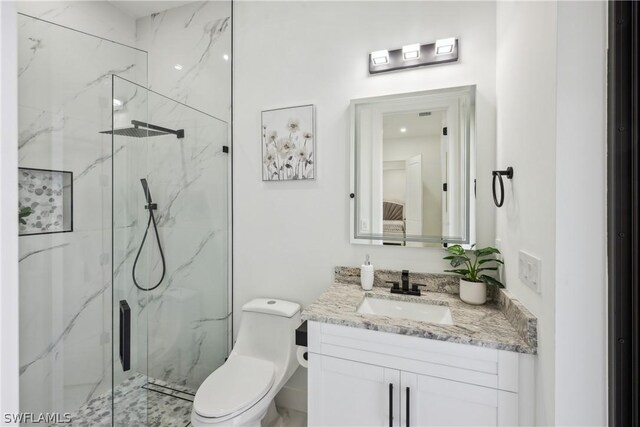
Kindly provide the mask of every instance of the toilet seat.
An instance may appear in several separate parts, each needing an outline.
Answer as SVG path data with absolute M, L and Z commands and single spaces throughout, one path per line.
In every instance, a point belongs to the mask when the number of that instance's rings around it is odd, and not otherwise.
M 202 417 L 218 419 L 225 417 L 234 416 L 249 408 L 265 396 L 274 384 L 275 368 L 273 363 L 261 359 L 233 354 L 225 363 L 208 377 L 199 388 L 195 396 L 193 406 L 194 411 Z

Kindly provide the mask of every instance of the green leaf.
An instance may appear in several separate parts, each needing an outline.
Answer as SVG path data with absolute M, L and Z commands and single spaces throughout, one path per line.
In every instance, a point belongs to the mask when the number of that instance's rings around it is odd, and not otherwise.
M 494 278 L 490 276 L 482 274 L 479 278 L 481 280 L 488 285 L 492 286 L 496 286 L 500 288 L 504 288 L 504 286 L 501 282 Z
M 465 250 L 459 245 L 454 245 L 447 248 L 447 252 L 448 252 L 454 255 L 463 255 L 465 254 Z
M 452 270 L 443 270 L 446 272 L 458 274 L 465 276 L 466 276 L 469 274 L 469 270 L 465 269 L 454 269 Z
M 505 263 L 501 260 L 493 258 L 489 259 L 485 259 L 479 260 L 478 264 L 482 265 L 482 264 L 490 262 L 495 262 L 500 264 L 504 264 Z
M 478 267 L 477 272 L 484 271 L 497 271 L 498 269 L 498 267 L 486 267 L 482 268 L 479 268 Z
M 26 225 L 27 223 L 24 219 L 20 218 L 19 221 L 21 224 Z
M 487 256 L 493 254 L 500 254 L 500 252 L 498 249 L 491 247 L 488 247 L 477 250 L 476 253 L 478 257 L 482 257 Z
M 455 256 L 451 259 L 450 263 L 452 267 L 457 267 L 465 263 L 465 262 L 469 262 L 471 260 L 468 257 L 464 256 Z

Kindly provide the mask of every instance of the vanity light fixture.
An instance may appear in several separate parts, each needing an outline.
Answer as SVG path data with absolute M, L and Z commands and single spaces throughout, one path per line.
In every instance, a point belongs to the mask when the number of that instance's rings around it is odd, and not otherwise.
M 456 44 L 456 38 L 447 38 L 445 39 L 440 39 L 436 41 L 436 46 L 435 50 L 436 50 L 435 54 L 438 55 L 448 54 L 452 53 Z
M 401 127 L 403 128 L 400 128 L 400 132 L 402 133 L 406 133 L 407 129 L 405 127 Z
M 227 61 L 229 60 L 229 56 L 228 54 L 224 54 L 223 57 L 224 60 Z
M 183 69 L 183 66 L 180 64 L 176 64 L 175 63 L 174 68 L 179 71 Z
M 451 38 L 441 39 L 435 42 L 426 44 L 412 44 L 406 45 L 401 48 L 390 50 L 380 50 L 372 52 L 369 56 L 369 73 L 374 74 L 438 64 L 441 64 L 458 61 L 458 39 L 454 37 Z
M 417 44 L 406 45 L 402 47 L 403 60 L 414 60 L 419 58 L 420 56 L 420 44 L 416 43 Z
M 387 50 L 378 50 L 380 51 L 375 51 L 370 54 L 370 61 L 371 65 L 376 66 L 387 64 L 389 64 L 389 51 Z

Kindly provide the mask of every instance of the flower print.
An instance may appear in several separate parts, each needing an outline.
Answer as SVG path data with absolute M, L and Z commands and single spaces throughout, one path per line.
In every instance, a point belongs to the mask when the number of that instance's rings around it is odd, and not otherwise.
M 284 137 L 278 139 L 276 144 L 279 156 L 284 159 L 290 157 L 291 153 L 294 149 L 294 145 L 293 144 L 289 138 L 284 138 Z
M 303 176 L 306 179 L 312 178 L 314 173 L 314 170 L 313 165 L 309 163 L 305 166 Z
M 299 162 L 304 162 L 308 160 L 309 153 L 305 146 L 301 146 L 300 147 L 296 147 L 294 153 L 295 157 L 297 158 Z
M 273 130 L 268 133 L 268 137 L 269 141 L 274 141 L 276 140 L 278 135 L 276 130 Z
M 272 165 L 276 162 L 276 151 L 272 146 L 268 146 L 264 155 L 263 160 L 264 165 L 268 167 Z
M 287 125 L 287 129 L 291 132 L 296 132 L 299 130 L 300 124 L 299 119 L 290 118 L 288 121 Z
M 308 140 L 312 139 L 313 136 L 312 133 L 308 132 L 304 132 L 303 134 L 303 138 L 306 140 Z

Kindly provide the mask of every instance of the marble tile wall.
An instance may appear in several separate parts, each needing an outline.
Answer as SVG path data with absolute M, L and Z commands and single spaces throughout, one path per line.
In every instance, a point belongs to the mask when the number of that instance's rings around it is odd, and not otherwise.
M 222 152 L 222 146 L 228 144 L 231 97 L 231 1 L 195 2 L 136 20 L 136 42 L 138 47 L 149 52 L 149 89 L 167 96 L 149 95 L 148 112 L 151 122 L 174 129 L 185 128 L 185 138 L 160 137 L 150 139 L 147 160 L 149 167 L 148 179 L 159 205 L 158 222 L 167 261 L 166 281 L 151 295 L 138 297 L 136 311 L 140 324 L 148 317 L 147 342 L 139 342 L 138 356 L 144 356 L 147 348 L 149 357 L 138 357 L 140 367 L 146 362 L 149 375 L 155 378 L 196 388 L 214 370 L 223 363 L 228 351 L 230 318 L 228 270 L 228 211 L 229 157 Z M 151 277 L 159 277 L 157 250 L 151 249 Z M 182 65 L 181 71 L 175 68 L 176 63 Z
M 196 387 L 223 362 L 228 350 L 228 278 L 227 155 L 222 150 L 228 131 L 226 123 L 151 92 L 148 98 L 150 122 L 171 129 L 184 129 L 185 138 L 179 139 L 172 135 L 158 136 L 135 141 L 125 137 L 116 137 L 116 146 L 123 146 L 127 159 L 116 157 L 114 175 L 115 192 L 124 196 L 115 198 L 116 210 L 114 244 L 117 249 L 116 263 L 122 262 L 125 267 L 113 278 L 118 298 L 125 298 L 132 308 L 134 335 L 134 365 L 139 372 L 146 372 L 152 377 L 178 384 Z M 147 179 L 154 202 L 158 204 L 156 215 L 161 242 L 165 254 L 166 268 L 164 280 L 158 288 L 150 292 L 143 292 L 131 285 L 131 269 L 148 220 L 143 194 L 139 181 L 143 177 Z M 162 265 L 154 234 L 149 234 L 136 269 L 138 281 L 144 287 L 155 286 L 162 273 Z
M 61 0 L 47 1 L 30 0 L 28 1 L 19 1 L 17 7 L 19 12 L 34 17 L 50 22 L 130 46 L 135 46 L 135 19 L 129 16 L 117 7 L 114 2 L 85 0 Z
M 149 85 L 151 89 L 202 111 L 229 122 L 231 109 L 231 1 L 202 1 L 163 11 L 136 21 L 136 42 L 138 47 L 149 52 Z M 182 70 L 175 70 L 175 64 L 181 64 Z
M 74 170 L 74 233 L 21 237 L 21 402 L 23 411 L 72 411 L 111 387 L 112 345 L 111 321 L 116 314 L 111 299 L 128 299 L 133 311 L 132 371 L 196 388 L 224 359 L 228 351 L 229 314 L 228 297 L 228 156 L 221 151 L 228 140 L 227 124 L 124 81 L 115 81 L 114 97 L 124 102 L 114 118 L 116 127 L 126 127 L 133 118 L 172 128 L 185 128 L 186 137 L 179 141 L 170 136 L 140 139 L 115 138 L 112 157 L 111 136 L 97 133 L 111 128 L 111 74 L 116 74 L 192 106 L 205 113 L 228 120 L 230 115 L 230 46 L 230 2 L 201 2 L 161 12 L 136 21 L 103 2 L 24 2 L 21 12 L 143 49 L 138 50 L 20 15 L 20 54 L 20 165 L 26 167 Z M 139 178 L 148 178 L 154 199 L 158 204 L 159 231 L 167 259 L 167 277 L 155 293 L 137 291 L 131 281 L 131 267 L 147 221 Z M 157 248 L 151 234 L 142 253 L 137 278 L 147 285 L 160 275 Z M 129 377 L 114 363 L 116 384 Z M 184 67 L 180 72 L 173 67 L 178 62 Z
M 19 164 L 23 167 L 74 171 L 74 232 L 20 237 L 20 410 L 30 412 L 57 411 L 73 411 L 87 401 L 111 387 L 111 164 L 111 138 L 98 132 L 111 128 L 111 74 L 117 74 L 146 85 L 147 53 L 29 17 L 19 15 Z

